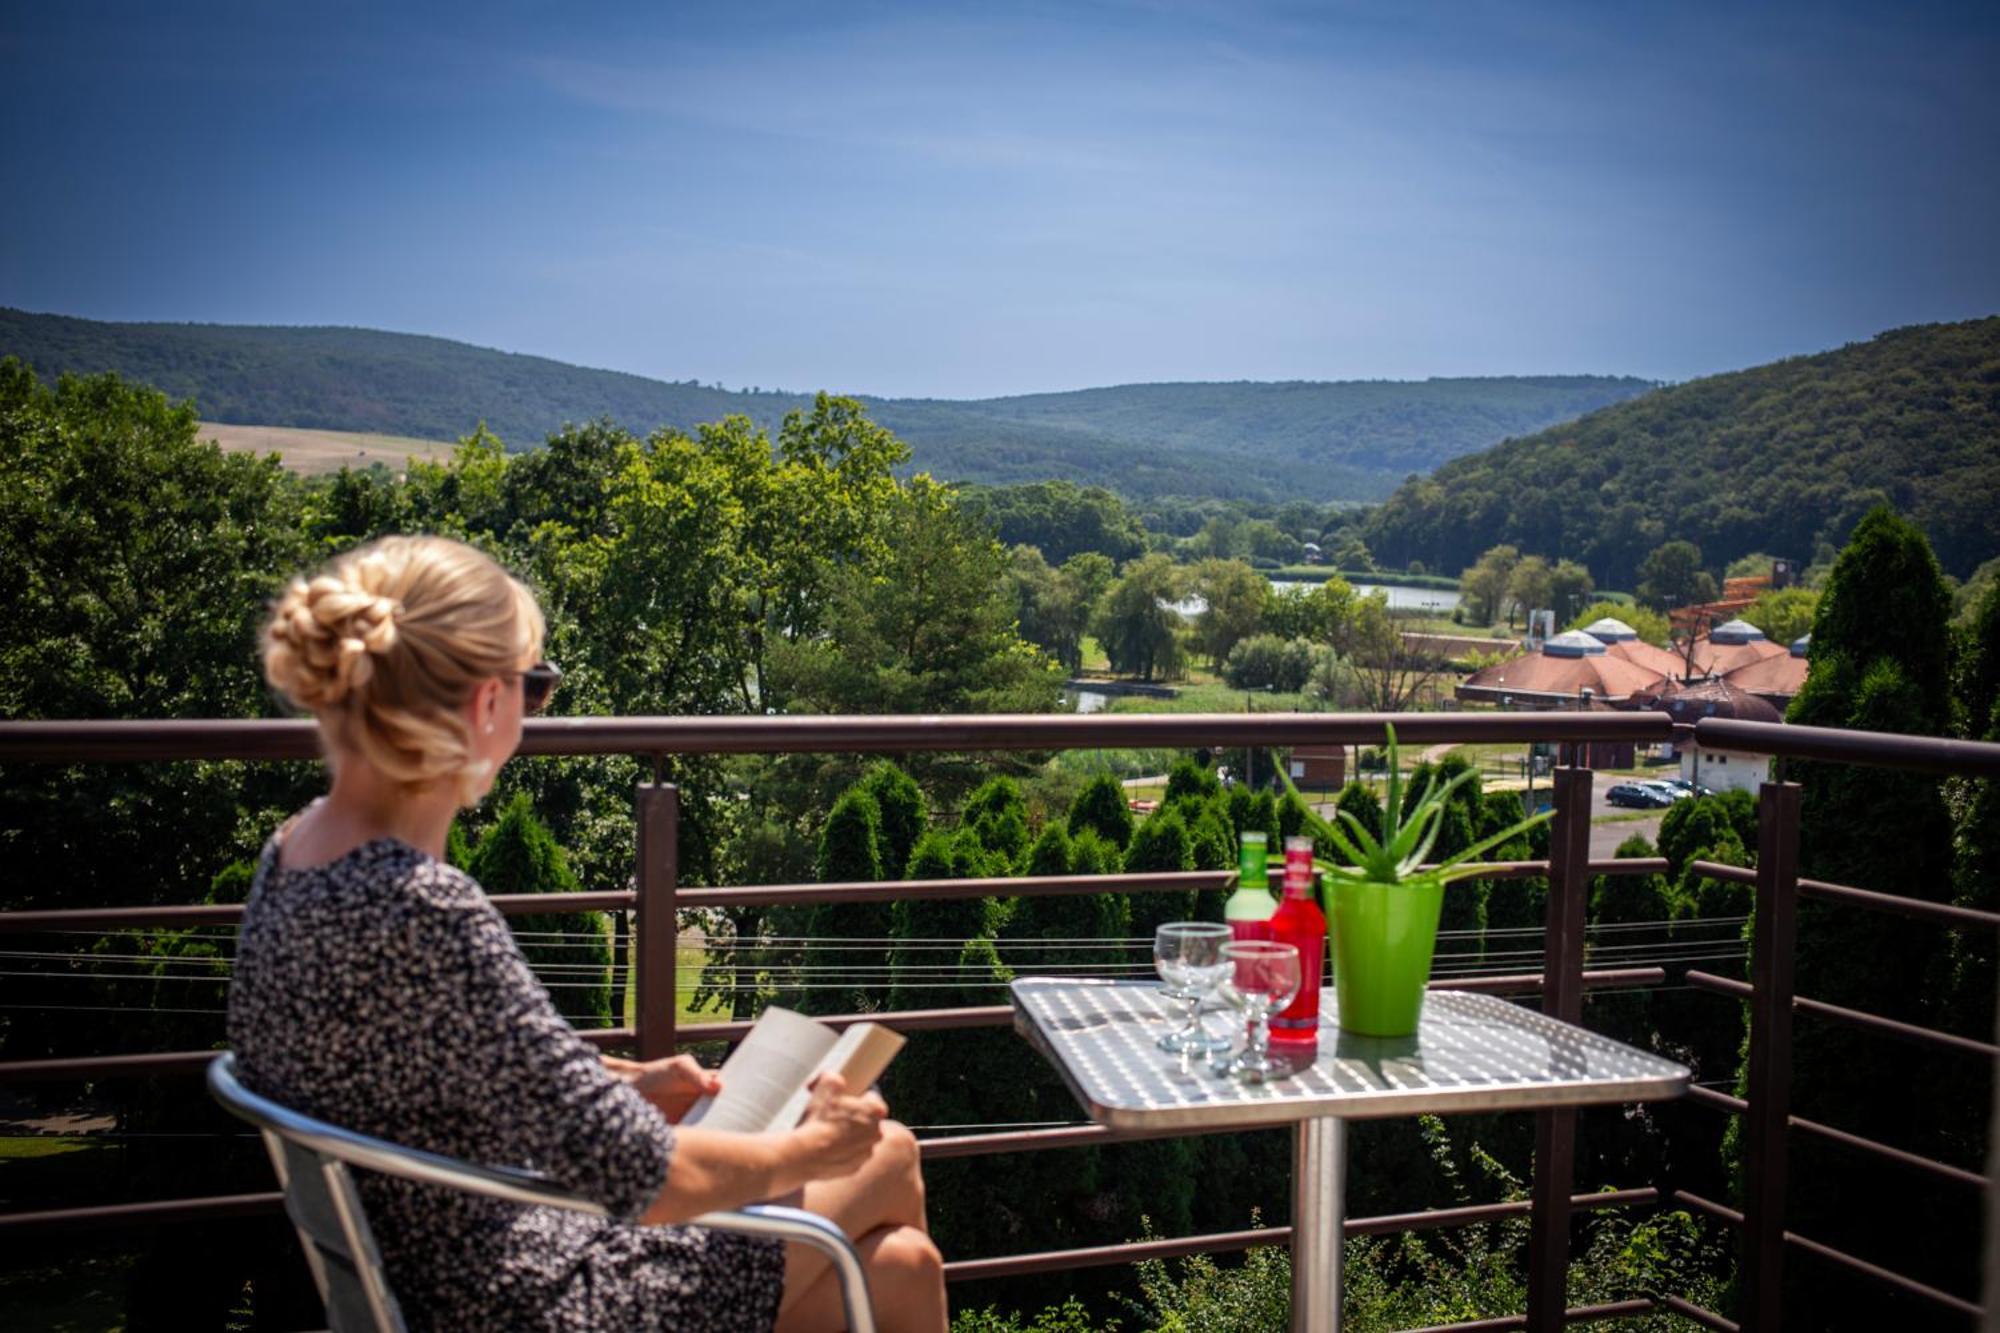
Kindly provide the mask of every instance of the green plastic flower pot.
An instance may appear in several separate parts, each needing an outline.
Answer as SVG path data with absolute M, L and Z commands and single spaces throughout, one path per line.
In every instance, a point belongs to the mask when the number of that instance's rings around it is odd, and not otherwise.
M 1340 1029 L 1365 1036 L 1402 1037 L 1417 1031 L 1437 935 L 1444 885 L 1434 880 L 1388 884 L 1337 880 L 1333 886 L 1335 974 Z

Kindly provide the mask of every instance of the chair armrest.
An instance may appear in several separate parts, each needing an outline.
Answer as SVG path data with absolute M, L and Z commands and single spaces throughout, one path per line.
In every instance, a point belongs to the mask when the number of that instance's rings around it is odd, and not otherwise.
M 865 1269 L 850 1239 L 838 1225 L 816 1213 L 780 1205 L 756 1204 L 739 1209 L 706 1213 L 690 1220 L 691 1225 L 805 1245 L 827 1256 L 840 1283 L 849 1333 L 876 1333 Z

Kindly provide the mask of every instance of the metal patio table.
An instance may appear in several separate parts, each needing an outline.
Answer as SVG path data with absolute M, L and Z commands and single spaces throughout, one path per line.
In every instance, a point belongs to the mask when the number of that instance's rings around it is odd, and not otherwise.
M 1418 1034 L 1406 1039 L 1365 1038 L 1339 1032 L 1335 988 L 1324 988 L 1318 1059 L 1293 1076 L 1263 1085 L 1240 1085 L 1211 1073 L 1206 1060 L 1159 1051 L 1155 1039 L 1180 1021 L 1185 1005 L 1165 998 L 1156 982 L 1029 978 L 1011 983 L 1016 1029 L 1053 1063 L 1094 1122 L 1112 1129 L 1139 1130 L 1293 1127 L 1292 1329 L 1317 1332 L 1340 1329 L 1346 1119 L 1538 1109 L 1669 1099 L 1685 1093 L 1689 1069 L 1486 993 L 1440 990 L 1428 994 Z

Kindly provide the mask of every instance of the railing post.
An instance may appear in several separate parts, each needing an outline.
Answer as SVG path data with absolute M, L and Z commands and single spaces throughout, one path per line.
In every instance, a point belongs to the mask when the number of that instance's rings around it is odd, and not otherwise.
M 1745 1168 L 1741 1324 L 1755 1333 L 1777 1333 L 1782 1327 L 1784 1220 L 1788 1169 L 1787 1140 L 1791 1079 L 1798 870 L 1800 787 L 1794 783 L 1763 783 L 1759 798 L 1759 839 L 1751 978 L 1752 987 L 1744 1154 Z
M 636 799 L 637 992 L 635 1018 L 637 1056 L 644 1061 L 672 1055 L 676 1046 L 677 984 L 676 971 L 679 790 L 673 784 L 654 782 L 639 784 Z
M 1569 765 L 1557 769 L 1554 776 L 1545 949 L 1543 1004 L 1545 1014 L 1575 1024 L 1581 1020 L 1585 931 L 1589 888 L 1590 816 L 1594 778 L 1590 769 Z M 1528 1278 L 1528 1328 L 1539 1333 L 1558 1333 L 1564 1326 L 1574 1168 L 1576 1112 L 1573 1108 L 1537 1112 Z

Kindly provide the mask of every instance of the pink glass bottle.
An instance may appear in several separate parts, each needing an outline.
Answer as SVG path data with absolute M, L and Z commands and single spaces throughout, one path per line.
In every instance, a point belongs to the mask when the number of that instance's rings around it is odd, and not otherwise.
M 1321 986 L 1325 963 L 1327 923 L 1314 895 L 1313 843 L 1310 838 L 1296 837 L 1286 839 L 1283 897 L 1269 923 L 1270 939 L 1295 945 L 1300 953 L 1301 987 L 1290 1004 L 1270 1020 L 1270 1044 L 1273 1055 L 1310 1062 L 1317 1054 Z

